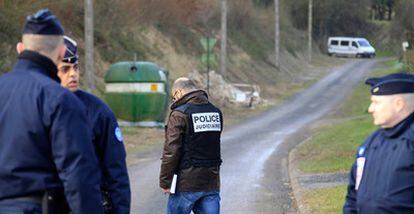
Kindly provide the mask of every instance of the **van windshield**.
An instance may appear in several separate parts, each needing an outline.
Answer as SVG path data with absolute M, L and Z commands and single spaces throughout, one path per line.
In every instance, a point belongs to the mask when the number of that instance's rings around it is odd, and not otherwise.
M 360 46 L 365 47 L 370 47 L 370 45 L 368 41 L 364 40 L 359 40 L 358 43 Z

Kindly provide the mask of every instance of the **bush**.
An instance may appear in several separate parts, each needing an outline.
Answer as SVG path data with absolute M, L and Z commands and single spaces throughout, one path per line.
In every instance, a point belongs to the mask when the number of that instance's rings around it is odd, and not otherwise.
M 413 23 L 414 17 L 414 12 L 413 14 L 414 8 L 414 1 L 410 0 L 399 0 L 396 5 L 395 12 L 394 25 L 397 27 L 401 27 L 406 30 L 409 31 L 414 31 L 414 21 Z
M 375 27 L 367 21 L 368 8 L 369 4 L 369 0 L 339 0 L 335 1 L 329 0 L 318 0 L 313 2 L 313 26 L 312 26 L 314 38 L 317 40 L 322 41 L 318 44 L 325 44 L 327 36 L 361 36 L 366 37 L 375 36 L 370 33 L 375 32 Z M 288 2 L 293 25 L 302 30 L 307 30 L 308 26 L 308 0 L 300 0 L 296 1 L 292 1 Z

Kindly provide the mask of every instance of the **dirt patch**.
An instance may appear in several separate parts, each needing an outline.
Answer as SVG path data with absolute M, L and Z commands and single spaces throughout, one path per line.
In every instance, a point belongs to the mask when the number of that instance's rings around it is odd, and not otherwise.
M 127 152 L 127 161 L 128 165 L 132 165 L 149 158 L 157 157 L 157 156 L 161 157 L 160 150 L 161 146 L 164 141 L 164 129 L 158 128 L 151 128 L 129 127 L 123 127 L 122 130 L 123 130 L 125 147 Z

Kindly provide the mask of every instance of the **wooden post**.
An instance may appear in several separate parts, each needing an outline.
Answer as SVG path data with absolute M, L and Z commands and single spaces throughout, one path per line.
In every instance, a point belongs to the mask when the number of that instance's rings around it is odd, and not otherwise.
M 280 67 L 280 31 L 279 6 L 279 0 L 274 0 L 275 14 L 275 66 L 278 71 Z
M 308 60 L 310 64 L 312 60 L 312 5 L 313 7 L 312 2 L 314 0 L 309 0 L 308 18 Z

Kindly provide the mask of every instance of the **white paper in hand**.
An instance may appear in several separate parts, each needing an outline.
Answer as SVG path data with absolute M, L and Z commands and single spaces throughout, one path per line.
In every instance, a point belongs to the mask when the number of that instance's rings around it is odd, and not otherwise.
M 170 189 L 170 194 L 175 194 L 177 181 L 177 174 L 175 174 L 174 173 L 173 178 Z

